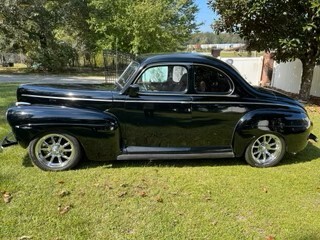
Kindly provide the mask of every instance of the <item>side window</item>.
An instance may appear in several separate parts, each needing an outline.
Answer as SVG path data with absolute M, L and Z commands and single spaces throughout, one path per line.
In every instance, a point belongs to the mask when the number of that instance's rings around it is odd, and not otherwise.
M 145 70 L 139 77 L 135 83 L 139 85 L 140 91 L 145 92 L 153 92 L 157 91 L 172 92 L 184 92 L 187 88 L 188 72 L 185 66 L 164 65 L 166 66 L 157 66 L 151 67 Z
M 231 92 L 232 91 L 232 87 L 231 82 L 228 76 L 227 76 L 222 72 L 214 68 L 206 66 L 200 66 L 200 65 L 194 67 L 195 80 L 195 90 L 200 93 L 224 93 L 226 94 Z

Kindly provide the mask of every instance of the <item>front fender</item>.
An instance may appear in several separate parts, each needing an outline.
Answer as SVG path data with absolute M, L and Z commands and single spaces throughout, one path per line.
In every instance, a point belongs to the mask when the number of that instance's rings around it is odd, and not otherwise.
M 59 106 L 37 105 L 32 105 L 28 106 L 19 106 L 8 109 L 7 114 L 7 119 L 15 135 L 17 140 L 21 146 L 26 148 L 33 139 L 47 133 L 54 132 L 63 132 L 74 136 L 81 144 L 88 158 L 94 160 L 114 160 L 120 152 L 120 132 L 118 120 L 115 116 L 109 113 L 94 110 Z
M 301 111 L 290 111 L 276 110 L 260 109 L 248 113 L 241 118 L 236 127 L 233 140 L 233 147 L 235 155 L 239 157 L 243 155 L 245 150 L 249 144 L 254 138 L 267 133 L 273 133 L 283 138 L 286 144 L 286 152 L 296 153 L 304 149 L 306 145 L 312 128 L 312 124 L 305 112 Z

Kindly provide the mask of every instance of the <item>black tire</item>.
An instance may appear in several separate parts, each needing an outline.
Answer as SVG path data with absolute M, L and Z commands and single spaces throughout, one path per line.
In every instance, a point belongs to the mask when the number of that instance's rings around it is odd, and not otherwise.
M 260 136 L 256 138 L 250 143 L 245 152 L 245 159 L 248 164 L 254 167 L 270 167 L 274 166 L 280 162 L 284 155 L 286 150 L 285 141 L 280 137 L 272 133 L 268 133 Z
M 28 150 L 29 151 L 29 155 L 34 165 L 38 167 L 43 170 L 50 171 L 61 171 L 70 169 L 76 166 L 80 160 L 82 155 L 81 147 L 77 139 L 67 134 L 61 133 L 48 133 L 37 138 L 30 142 Z

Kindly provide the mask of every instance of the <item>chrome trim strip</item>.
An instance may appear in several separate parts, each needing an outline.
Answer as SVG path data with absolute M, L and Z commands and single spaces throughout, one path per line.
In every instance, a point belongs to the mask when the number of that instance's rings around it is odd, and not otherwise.
M 24 102 L 16 102 L 15 105 L 16 107 L 21 106 L 30 106 L 31 104 L 32 103 Z
M 136 100 L 132 100 L 128 99 L 130 100 L 114 100 L 114 102 L 119 102 L 136 103 L 165 103 L 178 104 L 176 103 L 181 104 L 190 104 L 193 102 L 189 101 L 168 101 L 158 100 L 160 101 L 154 100 L 140 100 L 142 101 Z
M 203 159 L 224 158 L 234 158 L 235 156 L 233 152 L 222 152 L 224 153 L 218 152 L 220 153 L 200 153 L 194 154 L 196 153 L 191 153 L 179 154 L 181 153 L 175 154 L 169 154 L 171 153 L 165 154 L 147 154 L 149 153 L 143 154 L 124 154 L 117 156 L 117 160 L 165 160 L 172 159 L 176 160 L 177 159 Z
M 71 97 L 63 97 L 47 96 L 36 95 L 26 94 L 22 94 L 22 96 L 29 97 L 43 98 L 50 99 L 67 100 L 75 101 L 79 100 L 80 101 L 90 101 L 107 102 L 113 102 L 113 101 L 111 98 L 110 100 L 106 99 L 87 98 Z
M 289 107 L 293 108 L 302 109 L 298 106 L 297 106 L 286 104 L 271 103 L 261 102 L 237 102 L 233 101 L 231 102 L 223 101 L 225 102 L 217 101 L 178 101 L 148 100 L 129 99 L 121 100 L 103 99 L 89 98 L 91 99 L 86 98 L 64 97 L 44 96 L 38 95 L 22 94 L 22 96 L 31 97 L 43 98 L 50 99 L 69 100 L 74 101 L 87 101 L 108 102 L 120 102 L 141 103 L 167 103 L 194 104 L 192 105 L 199 104 L 226 104 L 233 105 L 231 104 L 246 105 L 267 105 L 276 106 Z

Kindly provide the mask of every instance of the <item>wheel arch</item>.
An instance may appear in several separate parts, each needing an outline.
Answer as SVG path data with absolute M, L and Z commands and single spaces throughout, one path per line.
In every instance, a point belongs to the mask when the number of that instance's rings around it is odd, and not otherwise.
M 274 134 L 283 139 L 286 146 L 286 151 L 294 153 L 302 150 L 306 146 L 308 137 L 310 133 L 311 129 L 310 123 L 305 112 L 291 110 L 259 109 L 246 113 L 238 122 L 235 128 L 233 136 L 232 145 L 236 157 L 242 157 L 244 154 L 246 149 L 255 138 L 265 134 Z
M 7 119 L 19 143 L 22 147 L 27 148 L 31 141 L 40 136 L 46 133 L 51 133 L 56 132 L 69 134 L 78 140 L 88 159 L 101 161 L 108 160 L 114 160 L 121 150 L 121 134 L 119 120 L 112 114 L 89 109 L 65 107 L 61 106 L 35 105 L 23 106 L 10 108 L 7 113 Z

